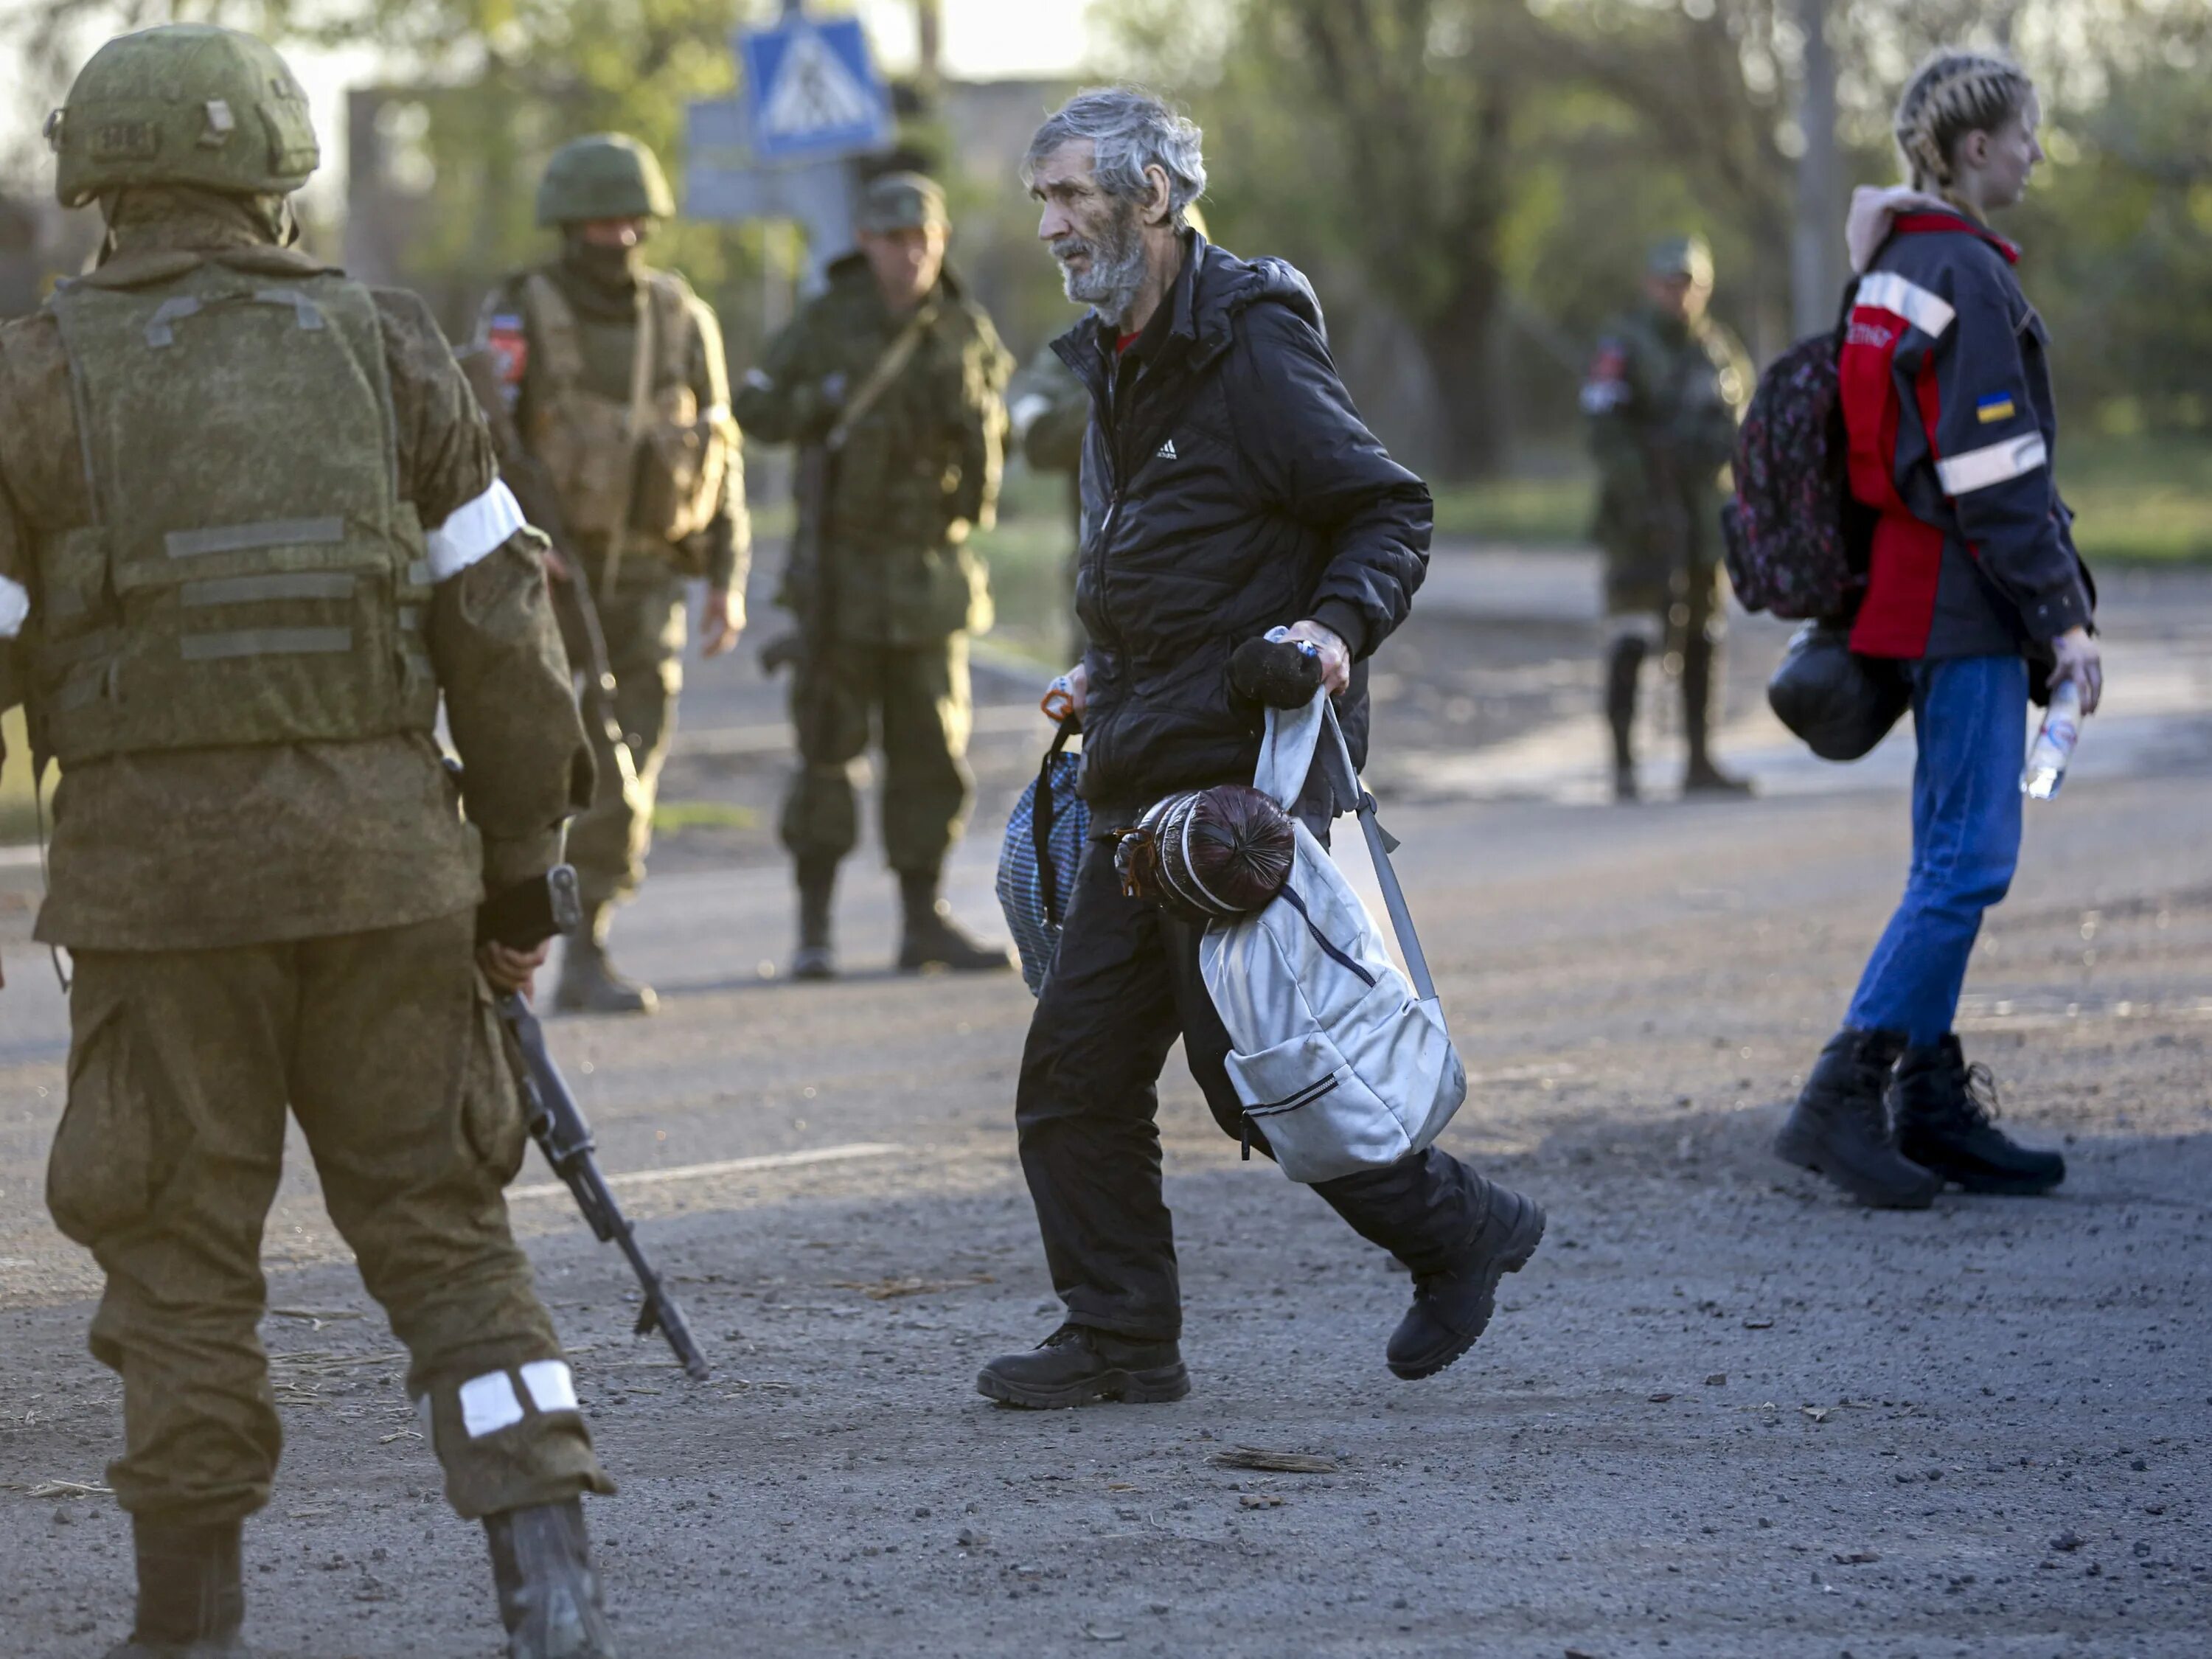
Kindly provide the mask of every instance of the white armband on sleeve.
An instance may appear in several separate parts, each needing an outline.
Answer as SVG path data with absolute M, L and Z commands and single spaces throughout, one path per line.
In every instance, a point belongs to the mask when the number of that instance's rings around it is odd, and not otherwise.
M 31 598 L 23 585 L 9 578 L 0 576 L 0 640 L 11 640 L 18 637 L 29 613 Z
M 516 499 L 502 480 L 496 478 L 482 494 L 454 510 L 442 523 L 426 535 L 426 551 L 434 585 L 457 575 L 492 552 L 527 524 Z

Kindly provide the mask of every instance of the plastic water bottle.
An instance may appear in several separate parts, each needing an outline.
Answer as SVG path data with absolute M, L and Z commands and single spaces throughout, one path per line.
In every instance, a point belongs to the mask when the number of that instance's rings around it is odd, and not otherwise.
M 2033 799 L 2049 799 L 2057 795 L 2079 736 L 2081 720 L 2081 697 L 2078 687 L 2070 678 L 2053 686 L 2044 719 L 2028 753 L 2021 778 L 2021 792 Z

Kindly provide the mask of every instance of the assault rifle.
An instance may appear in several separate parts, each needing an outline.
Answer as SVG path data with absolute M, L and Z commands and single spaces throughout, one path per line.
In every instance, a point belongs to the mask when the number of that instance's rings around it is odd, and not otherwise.
M 636 1240 L 634 1225 L 623 1214 L 595 1159 L 595 1145 L 590 1127 L 546 1047 L 541 1024 L 520 993 L 507 993 L 499 997 L 499 1012 L 515 1050 L 528 1127 L 553 1171 L 568 1185 L 599 1241 L 616 1243 L 627 1259 L 641 1288 L 642 1304 L 633 1333 L 639 1337 L 660 1330 L 686 1373 L 696 1381 L 708 1381 L 712 1374 L 680 1307 Z M 555 933 L 573 933 L 581 924 L 582 914 L 574 869 L 562 864 L 541 878 L 508 889 L 480 908 L 477 935 L 520 951 L 533 950 Z
M 809 738 L 828 738 L 818 727 L 828 716 L 827 654 L 835 635 L 836 609 L 835 575 L 826 544 L 825 527 L 836 464 L 836 450 L 827 442 L 801 446 L 795 457 L 793 483 L 794 523 L 787 553 L 785 586 L 793 596 L 797 628 L 762 647 L 759 660 L 764 672 L 773 673 L 788 665 L 793 672 L 794 709 L 803 749 L 815 747 Z
M 795 674 L 794 712 L 802 751 L 827 747 L 829 733 L 823 728 L 832 712 L 832 690 L 827 658 L 835 639 L 837 597 L 827 538 L 828 517 L 840 454 L 854 430 L 902 373 L 938 317 L 938 305 L 933 300 L 920 306 L 855 387 L 841 393 L 831 399 L 839 410 L 823 437 L 798 450 L 793 483 L 795 520 L 787 559 L 787 588 L 793 591 L 799 625 L 795 631 L 763 646 L 759 661 L 767 672 L 791 665 Z
M 566 532 L 556 489 L 549 471 L 524 446 L 505 399 L 495 359 L 489 351 L 477 347 L 459 354 L 458 360 L 487 420 L 501 473 L 530 524 L 547 535 L 567 575 L 548 581 L 549 593 L 570 660 L 582 665 L 582 712 L 605 738 L 627 796 L 638 787 L 635 757 L 624 737 L 615 704 L 616 683 L 597 606 L 576 546 Z

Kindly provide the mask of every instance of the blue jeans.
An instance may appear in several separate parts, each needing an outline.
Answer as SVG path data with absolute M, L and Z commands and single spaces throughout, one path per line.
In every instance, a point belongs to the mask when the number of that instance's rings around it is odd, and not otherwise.
M 1912 1046 L 1931 1046 L 1949 1032 L 1984 910 L 2004 898 L 2015 867 L 2021 838 L 2021 775 L 2025 759 L 2027 665 L 2018 655 L 1984 655 L 1923 661 L 1914 665 L 1912 705 L 1918 750 L 1912 796 L 1913 855 L 1905 891 L 1863 972 L 1845 1023 L 1852 1029 L 1902 1033 Z

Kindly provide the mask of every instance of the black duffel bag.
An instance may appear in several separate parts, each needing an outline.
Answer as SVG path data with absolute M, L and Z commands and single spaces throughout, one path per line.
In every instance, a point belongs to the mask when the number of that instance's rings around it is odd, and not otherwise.
M 1911 703 L 1911 688 L 1909 665 L 1898 660 L 1861 656 L 1848 648 L 1849 623 L 1808 622 L 1796 631 L 1768 685 L 1768 702 L 1778 719 L 1821 758 L 1839 763 L 1859 759 L 1876 746 Z

